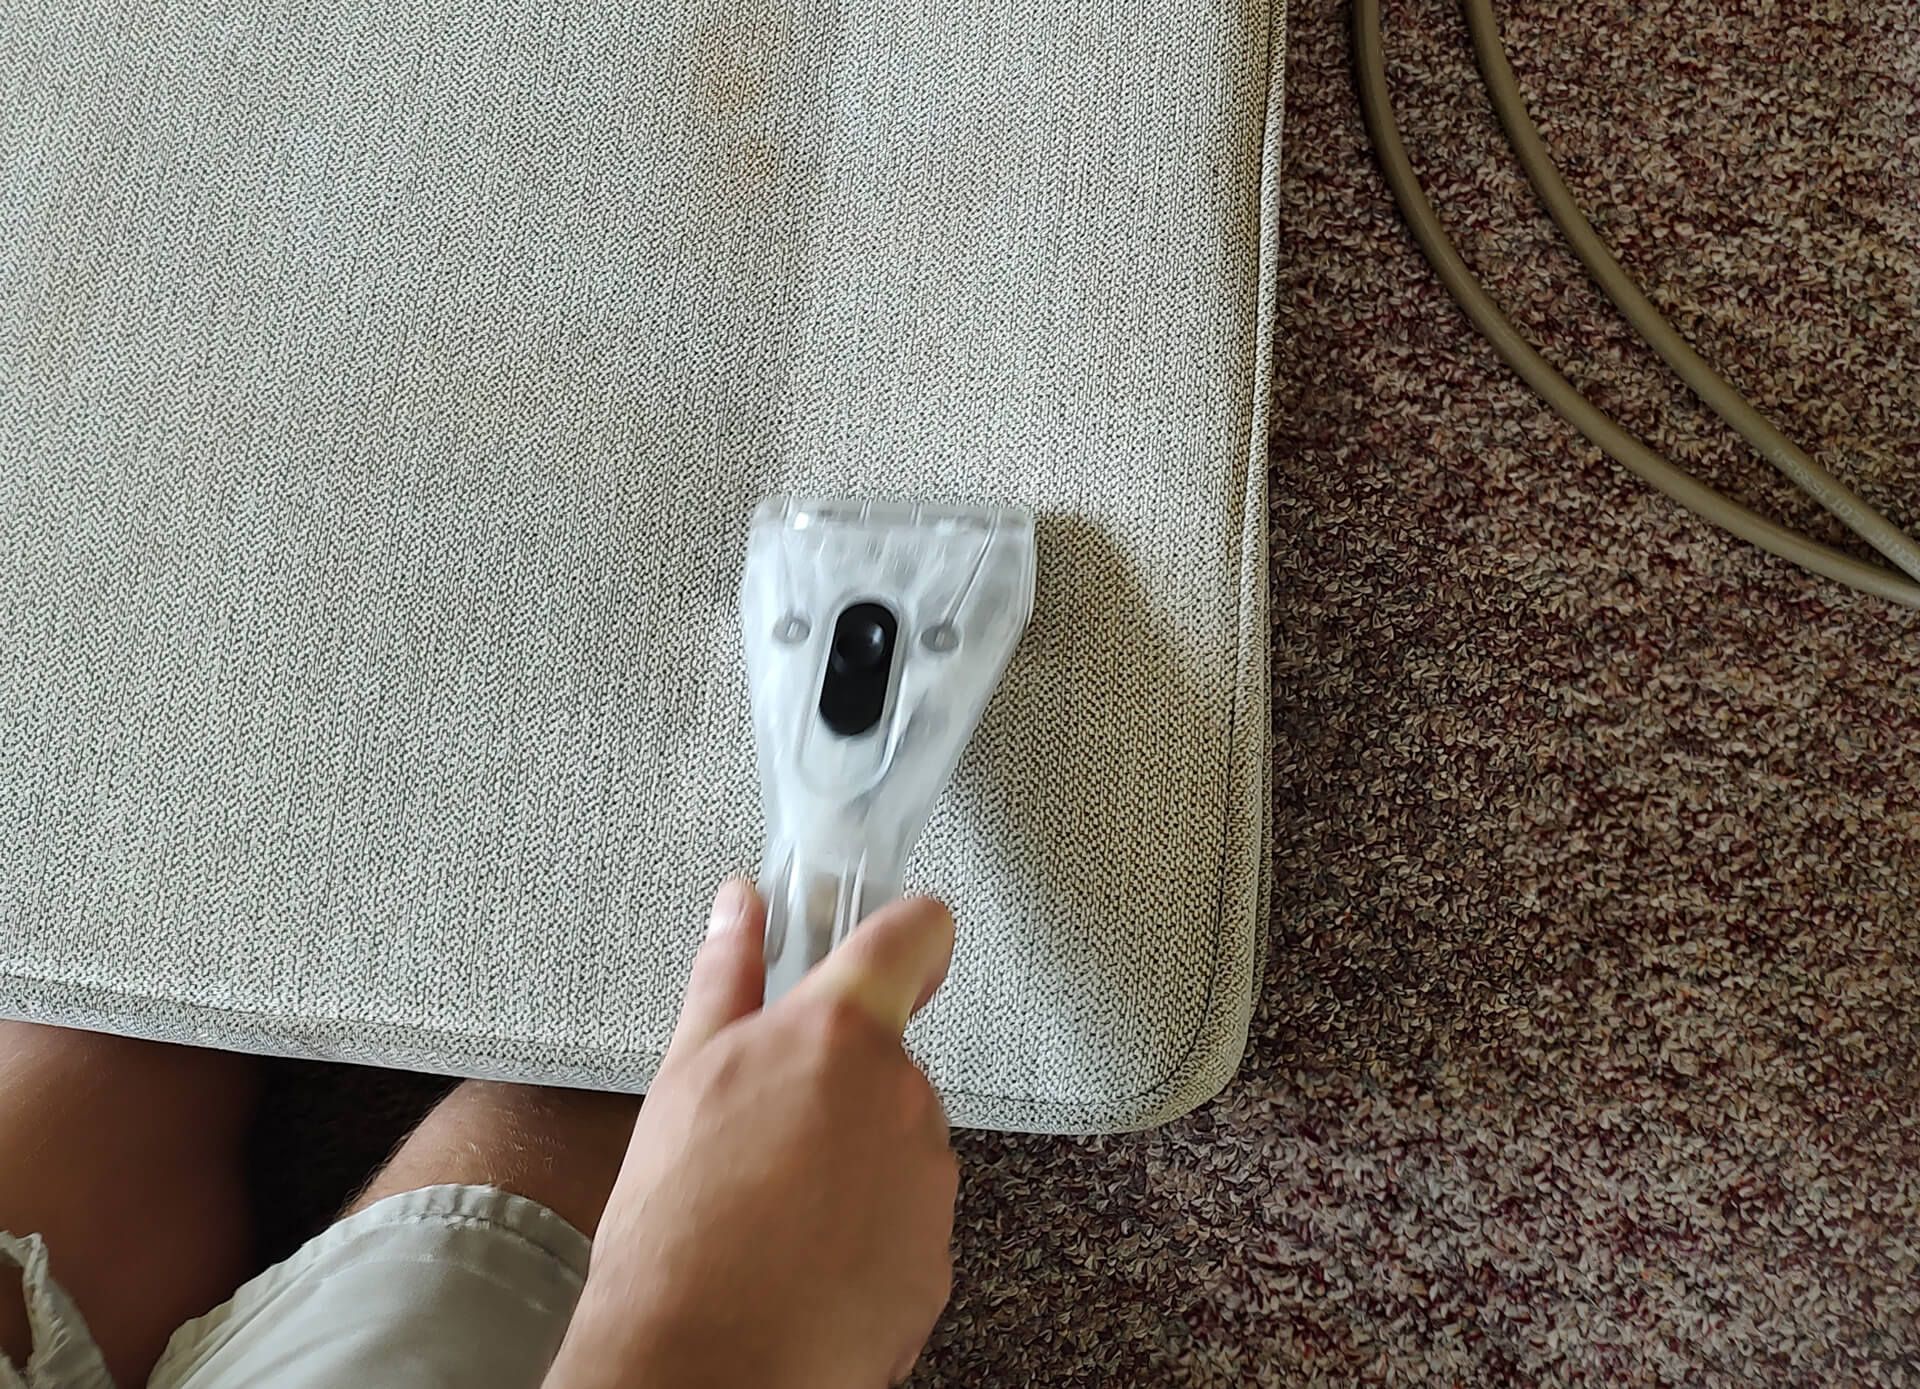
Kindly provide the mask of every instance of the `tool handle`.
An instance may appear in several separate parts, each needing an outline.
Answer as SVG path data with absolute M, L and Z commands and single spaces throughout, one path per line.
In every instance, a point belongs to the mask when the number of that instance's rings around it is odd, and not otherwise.
M 901 894 L 900 870 L 865 853 L 854 857 L 815 850 L 793 841 L 771 843 L 758 885 L 767 906 L 765 1003 L 771 1004 L 795 985 L 870 913 Z

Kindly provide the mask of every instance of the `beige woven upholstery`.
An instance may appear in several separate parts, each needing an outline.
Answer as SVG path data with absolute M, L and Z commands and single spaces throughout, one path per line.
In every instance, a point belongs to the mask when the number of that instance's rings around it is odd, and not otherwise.
M 1281 20 L 1265 1 L 677 0 L 625 6 L 472 0 L 176 6 L 159 0 L 25 0 L 0 26 L 0 883 L 0 1011 L 159 1036 L 430 1069 L 643 1089 L 665 1043 L 713 879 L 757 863 L 760 824 L 734 600 L 750 507 L 773 490 L 1022 502 L 1043 516 L 1036 620 L 923 842 L 910 876 L 955 904 L 962 938 L 949 986 L 911 1035 L 962 1124 L 1086 1131 L 1151 1123 L 1212 1095 L 1239 1060 L 1260 952 L 1266 794 L 1264 457 Z

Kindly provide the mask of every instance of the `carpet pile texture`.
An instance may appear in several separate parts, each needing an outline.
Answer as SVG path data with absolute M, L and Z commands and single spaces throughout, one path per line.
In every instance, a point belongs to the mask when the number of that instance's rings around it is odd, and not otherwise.
M 1920 1382 L 1920 618 L 1808 578 L 1699 524 L 1582 443 L 1498 365 L 1426 270 L 1370 161 L 1352 90 L 1344 3 L 1302 0 L 1291 8 L 1278 387 L 1272 466 L 1276 871 L 1268 977 L 1245 1067 L 1218 1101 L 1160 1132 L 1087 1141 L 964 1135 L 956 1297 L 915 1382 L 922 1385 L 1897 1384 Z M 1920 15 L 1908 4 L 1522 0 L 1499 10 L 1535 118 L 1597 225 L 1674 321 L 1781 425 L 1910 530 L 1920 524 Z M 1531 196 L 1481 95 L 1462 19 L 1444 0 L 1387 4 L 1387 49 L 1409 147 L 1465 254 L 1544 351 L 1603 407 L 1726 492 L 1832 541 L 1842 536 L 1674 382 L 1592 288 Z M 259 1162 L 270 1245 L 297 1239 L 432 1094 L 431 1082 L 283 1067 Z

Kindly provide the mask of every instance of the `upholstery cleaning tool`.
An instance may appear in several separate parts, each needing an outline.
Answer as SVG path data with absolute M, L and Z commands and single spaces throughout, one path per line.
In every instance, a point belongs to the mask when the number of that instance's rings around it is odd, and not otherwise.
M 1408 159 L 1389 96 L 1382 45 L 1379 0 L 1354 0 L 1355 65 L 1363 113 L 1383 173 L 1415 238 L 1452 295 L 1504 359 L 1553 409 L 1611 457 L 1697 514 L 1776 555 L 1854 588 L 1920 608 L 1920 546 L 1784 436 L 1681 337 L 1619 264 L 1577 205 L 1528 114 L 1501 43 L 1491 0 L 1466 0 L 1465 9 L 1488 93 L 1537 193 L 1600 287 L 1677 374 L 1760 454 L 1903 572 L 1863 561 L 1768 519 L 1683 472 L 1592 404 L 1529 343 L 1488 294 L 1447 236 Z
M 1035 579 L 1034 525 L 1025 510 L 775 497 L 761 504 L 752 522 L 740 603 L 768 840 L 760 883 L 767 907 L 767 1001 L 785 992 L 871 911 L 900 894 L 905 864 L 1019 640 L 1031 613 Z

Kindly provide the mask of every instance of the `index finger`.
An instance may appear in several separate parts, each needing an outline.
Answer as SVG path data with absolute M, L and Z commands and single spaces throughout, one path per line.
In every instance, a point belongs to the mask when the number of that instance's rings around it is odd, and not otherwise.
M 893 902 L 866 919 L 792 991 L 800 996 L 833 996 L 852 1002 L 895 1033 L 903 1032 L 910 1018 L 932 997 L 945 977 L 954 944 L 954 922 L 946 906 L 934 899 L 922 897 Z

